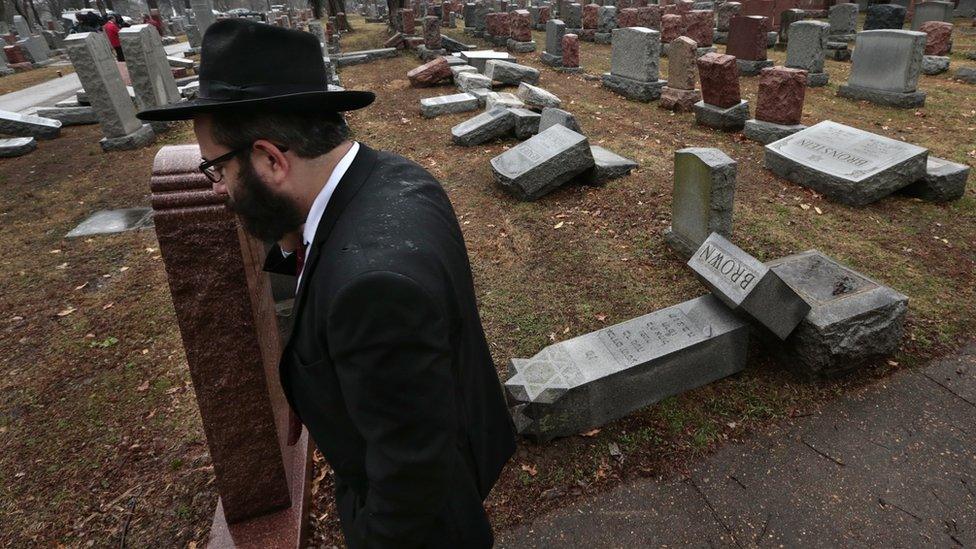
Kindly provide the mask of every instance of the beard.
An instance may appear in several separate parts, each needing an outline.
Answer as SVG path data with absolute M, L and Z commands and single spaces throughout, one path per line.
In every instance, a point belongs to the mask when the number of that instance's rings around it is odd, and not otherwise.
M 247 232 L 260 239 L 269 242 L 279 241 L 286 233 L 295 231 L 304 221 L 303 216 L 292 200 L 271 190 L 254 168 L 246 154 L 240 158 L 241 169 L 239 175 L 240 188 L 237 197 L 228 198 L 227 207 L 239 216 Z

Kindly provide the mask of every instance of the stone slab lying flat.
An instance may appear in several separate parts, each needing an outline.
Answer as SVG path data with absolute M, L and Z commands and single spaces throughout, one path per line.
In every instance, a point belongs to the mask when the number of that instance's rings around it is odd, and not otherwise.
M 956 163 L 945 159 L 928 156 L 925 176 L 920 180 L 903 188 L 900 192 L 932 202 L 946 202 L 959 199 L 964 195 L 967 181 L 970 171 L 970 166 Z
M 800 185 L 811 188 L 838 202 L 855 206 L 862 206 L 878 200 L 924 177 L 927 154 L 927 149 L 831 121 L 824 121 L 766 146 L 764 163 L 766 168 L 780 176 Z
M 70 238 L 93 235 L 117 233 L 150 226 L 152 219 L 152 210 L 148 208 L 127 208 L 125 209 L 97 211 L 69 232 L 66 237 Z
M 36 114 L 42 117 L 57 120 L 61 122 L 62 126 L 87 125 L 98 123 L 98 118 L 93 108 L 89 106 L 76 106 L 74 107 L 42 107 L 37 109 Z
M 539 81 L 540 71 L 534 68 L 507 61 L 496 59 L 486 61 L 484 75 L 493 81 L 509 85 L 518 85 L 523 82 L 531 84 L 535 84 Z
M 855 369 L 870 360 L 890 355 L 898 349 L 904 330 L 904 321 L 908 307 L 908 297 L 845 266 L 816 250 L 808 251 L 772 261 L 766 264 L 811 306 L 811 310 L 800 324 L 785 341 L 773 340 L 773 349 L 783 363 L 804 377 L 813 378 L 832 377 Z
M 513 131 L 515 121 L 513 116 L 507 108 L 498 108 L 486 111 L 451 128 L 453 143 L 463 146 L 474 146 L 507 135 Z
M 485 106 L 486 111 L 496 107 L 509 108 L 521 108 L 525 106 L 523 102 L 514 94 L 507 92 L 489 92 L 486 97 Z
M 31 115 L 25 115 L 18 113 L 6 111 L 0 111 L 0 134 L 10 135 L 20 137 L 34 137 L 38 139 L 52 139 L 59 136 L 62 125 L 60 121 Z
M 712 233 L 688 262 L 689 266 L 716 297 L 733 311 L 742 312 L 769 330 L 782 340 L 786 338 L 806 316 L 811 307 L 774 272 L 759 261 L 717 233 Z
M 458 87 L 462 91 L 469 92 L 475 89 L 485 89 L 490 90 L 492 86 L 492 80 L 481 74 L 476 72 L 462 72 L 455 75 L 455 81 Z
M 500 52 L 492 50 L 472 50 L 460 52 L 460 57 L 470 65 L 474 66 L 478 71 L 484 73 L 487 61 L 494 59 L 506 61 L 515 62 L 517 58 L 506 52 Z
M 520 200 L 529 201 L 535 200 L 551 192 L 585 171 L 594 165 L 588 141 L 586 137 L 561 125 L 554 125 L 492 159 L 491 165 L 495 180 L 505 190 Z
M 472 111 L 479 108 L 478 98 L 469 93 L 460 93 L 449 95 L 439 96 L 421 99 L 421 113 L 424 118 L 432 118 L 441 115 Z
M 37 149 L 36 139 L 33 137 L 18 137 L 10 138 L 0 139 L 0 158 L 7 158 L 23 156 Z
M 707 295 L 587 334 L 548 346 L 530 359 L 513 359 L 510 364 L 511 377 L 505 382 L 517 428 L 522 435 L 541 441 L 572 435 L 600 426 L 664 399 L 736 373 L 744 368 L 747 354 L 749 325 L 739 319 L 713 296 Z

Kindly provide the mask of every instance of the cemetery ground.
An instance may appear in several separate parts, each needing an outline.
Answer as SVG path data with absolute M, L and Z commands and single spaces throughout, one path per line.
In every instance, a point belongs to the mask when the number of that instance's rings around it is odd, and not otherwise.
M 357 139 L 416 160 L 442 181 L 456 209 L 470 254 L 482 317 L 500 377 L 505 378 L 509 358 L 531 356 L 544 346 L 705 294 L 705 290 L 660 236 L 670 221 L 673 151 L 688 146 L 718 147 L 738 162 L 733 241 L 763 261 L 814 248 L 911 297 L 905 337 L 899 353 L 851 376 L 826 383 L 798 380 L 754 344 L 746 371 L 634 413 L 601 429 L 544 444 L 523 441 L 487 503 L 496 530 L 508 529 L 554 508 L 638 477 L 680 477 L 699 459 L 731 441 L 743 440 L 807 416 L 839 396 L 958 349 L 976 329 L 976 191 L 971 177 L 965 197 L 950 204 L 934 204 L 894 195 L 861 209 L 840 205 L 772 175 L 762 167 L 763 147 L 741 137 L 694 126 L 692 114 L 676 114 L 617 96 L 584 75 L 559 74 L 540 64 L 537 54 L 519 54 L 519 61 L 543 70 L 540 85 L 559 96 L 592 142 L 640 162 L 640 169 L 603 187 L 567 186 L 533 203 L 517 202 L 493 184 L 488 160 L 515 144 L 512 140 L 467 148 L 451 145 L 450 128 L 469 114 L 422 119 L 419 99 L 453 92 L 453 88 L 410 89 L 405 74 L 421 62 L 409 55 L 341 69 L 343 86 L 377 92 L 375 105 L 348 117 Z M 66 240 L 63 235 L 96 210 L 148 205 L 150 165 L 159 146 L 193 141 L 189 125 L 182 124 L 148 149 L 105 154 L 98 147 L 98 126 L 65 127 L 59 140 L 41 141 L 33 154 L 0 162 L 0 357 L 0 516 L 0 546 L 33 543 L 102 546 L 125 539 L 132 546 L 199 546 L 208 532 L 216 498 L 211 467 L 155 236 L 152 229 Z M 921 76 L 920 88 L 929 93 L 924 109 L 898 110 L 836 97 L 836 87 L 846 81 L 849 64 L 827 60 L 828 87 L 807 89 L 804 124 L 829 119 L 929 148 L 934 156 L 972 165 L 976 162 L 976 117 L 972 88 L 944 76 Z M 331 497 L 331 474 L 318 460 L 313 488 L 313 542 L 341 543 Z M 376 46 L 384 28 L 352 17 L 356 32 L 342 39 L 344 51 Z M 583 43 L 580 62 L 588 76 L 608 71 L 610 45 Z M 976 48 L 976 36 L 957 32 L 952 63 L 966 66 L 962 53 Z M 743 97 L 754 101 L 757 78 L 743 78 Z M 450 29 L 446 33 L 467 42 L 479 42 Z M 785 52 L 770 51 L 771 58 L 782 63 Z

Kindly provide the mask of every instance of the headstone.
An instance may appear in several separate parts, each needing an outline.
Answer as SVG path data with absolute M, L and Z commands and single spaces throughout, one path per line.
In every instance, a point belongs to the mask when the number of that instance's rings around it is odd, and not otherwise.
M 665 241 L 681 256 L 689 259 L 711 233 L 716 233 L 731 238 L 737 163 L 720 150 L 712 148 L 685 148 L 674 152 L 674 184 L 672 198 L 672 224 L 664 233 Z
M 854 3 L 841 3 L 830 7 L 828 18 L 830 40 L 835 41 L 854 41 L 857 30 L 857 22 L 859 10 L 858 5 Z
M 737 131 L 742 129 L 749 116 L 748 101 L 741 99 L 738 62 L 734 56 L 715 53 L 708 53 L 697 59 L 697 64 L 702 91 L 702 100 L 693 106 L 697 124 L 725 131 Z
M 782 67 L 771 67 L 763 70 L 760 79 L 755 117 L 745 123 L 744 134 L 747 138 L 766 144 L 776 141 L 806 128 L 801 122 L 802 110 L 804 100 L 807 74 L 806 70 Z
M 483 73 L 486 68 L 486 61 L 493 59 L 516 62 L 516 58 L 507 52 L 499 52 L 492 50 L 470 50 L 468 51 L 460 52 L 460 56 L 469 64 L 475 67 L 478 71 Z
M 593 166 L 593 160 L 588 141 L 586 137 L 561 125 L 557 125 L 544 129 L 540 128 L 538 134 L 495 157 L 490 161 L 495 180 L 502 188 L 520 200 L 531 201 L 548 194 Z
M 848 83 L 839 87 L 837 95 L 854 99 L 865 100 L 882 105 L 904 108 L 912 108 L 924 105 L 926 93 L 916 90 L 927 35 L 921 32 L 898 30 L 861 31 L 857 36 L 850 76 Z
M 714 35 L 713 43 L 723 44 L 727 44 L 728 32 L 730 27 L 731 19 L 739 15 L 741 11 L 741 2 L 728 1 L 717 5 L 715 9 L 717 17 L 716 29 Z
M 638 7 L 638 26 L 649 28 L 656 30 L 661 30 L 661 22 L 663 14 L 660 6 L 655 5 L 651 6 L 646 6 Z
M 432 86 L 449 79 L 453 76 L 450 65 L 445 57 L 439 57 L 415 68 L 406 73 L 412 87 L 423 87 Z
M 38 108 L 34 114 L 39 117 L 51 119 L 61 122 L 62 127 L 67 126 L 95 124 L 99 122 L 98 118 L 94 110 L 91 106 L 76 106 L 67 107 L 44 107 Z
M 0 158 L 9 158 L 22 156 L 36 150 L 37 145 L 35 137 L 16 137 L 12 138 L 0 138 Z
M 767 59 L 767 44 L 766 35 L 770 28 L 770 18 L 758 16 L 736 16 L 731 22 L 726 53 L 735 57 L 740 73 L 745 76 L 755 76 L 764 68 L 772 66 L 773 62 Z
M 441 115 L 472 111 L 479 109 L 479 102 L 476 96 L 467 93 L 449 95 L 433 97 L 421 99 L 421 113 L 424 118 L 432 118 Z
M 806 17 L 806 11 L 799 9 L 789 9 L 780 14 L 780 21 L 778 38 L 779 46 L 780 47 L 787 45 L 789 41 L 790 24 L 791 25 L 796 22 L 804 20 Z
M 512 359 L 509 370 L 513 375 L 504 383 L 513 406 L 513 416 L 519 433 L 539 441 L 577 434 L 605 424 L 651 404 L 741 371 L 746 363 L 749 327 L 712 296 L 704 296 L 546 347 L 530 359 Z
M 469 92 L 475 89 L 483 89 L 490 90 L 492 83 L 491 79 L 483 75 L 476 72 L 462 72 L 455 75 L 455 81 L 458 88 L 462 91 Z
M 567 29 L 577 30 L 582 29 L 582 6 L 578 3 L 563 4 L 566 9 L 564 14 L 561 11 L 562 18 L 566 25 Z
M 781 340 L 785 340 L 806 316 L 811 307 L 776 274 L 762 263 L 717 233 L 711 233 L 688 262 L 689 266 L 716 297 L 734 312 L 741 312 L 773 333 Z
M 956 5 L 953 15 L 955 17 L 960 17 L 971 18 L 976 17 L 976 0 L 960 0 Z
M 930 21 L 947 22 L 951 23 L 955 6 L 953 2 L 943 1 L 926 1 L 915 5 L 915 9 L 911 27 L 914 30 L 919 30 L 923 24 Z
M 540 110 L 550 107 L 559 107 L 562 101 L 555 95 L 545 89 L 523 82 L 519 84 L 517 95 L 521 101 L 523 101 L 528 108 Z
M 765 167 L 780 176 L 816 191 L 835 201 L 854 206 L 862 206 L 873 202 L 924 177 L 927 153 L 924 148 L 830 121 L 823 122 L 765 146 Z
M 970 166 L 953 162 L 928 155 L 925 174 L 922 179 L 904 188 L 899 192 L 931 202 L 947 202 L 960 199 L 965 193 L 966 184 L 970 171 Z
M 516 138 L 520 140 L 525 140 L 538 133 L 541 116 L 539 113 L 523 108 L 510 108 L 509 110 L 514 117 L 515 125 L 514 129 Z
M 503 84 L 516 86 L 523 82 L 534 84 L 538 82 L 540 74 L 539 70 L 528 66 L 519 64 L 513 62 L 498 60 L 490 60 L 486 62 L 484 74 L 494 82 L 498 82 Z
M 541 61 L 545 64 L 554 67 L 561 66 L 562 60 L 562 38 L 565 33 L 565 25 L 561 19 L 549 19 L 546 24 L 546 47 L 541 56 Z
M 14 112 L 0 110 L 0 134 L 21 137 L 33 137 L 39 139 L 52 139 L 59 137 L 62 125 L 60 121 L 32 115 L 26 115 Z
M 523 9 L 513 11 L 509 15 L 510 34 L 506 43 L 509 50 L 518 53 L 526 53 L 536 51 L 536 43 L 532 40 L 531 29 L 532 25 L 530 15 L 528 11 Z
M 576 118 L 570 112 L 557 108 L 549 107 L 542 110 L 539 128 L 540 132 L 545 130 L 554 125 L 561 125 L 578 133 L 583 133 L 581 128 Z
M 585 30 L 596 30 L 598 23 L 598 10 L 600 6 L 594 3 L 590 3 L 582 6 L 581 28 Z
M 279 380 L 280 336 L 268 275 L 262 269 L 265 246 L 240 229 L 236 216 L 225 207 L 223 198 L 211 192 L 212 184 L 199 172 L 200 152 L 196 145 L 161 148 L 155 159 L 151 184 L 155 231 L 165 267 L 176 318 L 206 438 L 218 499 L 208 543 L 217 548 L 249 543 L 259 546 L 305 547 L 308 529 L 306 523 L 310 498 L 311 448 L 307 432 L 301 432 L 295 444 L 289 445 L 289 408 Z
M 640 20 L 638 8 L 624 8 L 619 11 L 617 18 L 617 23 L 620 28 L 643 26 Z
M 181 98 L 159 35 L 155 27 L 147 24 L 125 27 L 120 31 L 119 36 L 125 56 L 125 62 L 136 97 L 136 104 L 140 110 L 163 106 L 180 101 Z M 155 122 L 150 124 L 155 132 L 165 131 L 170 125 L 166 122 Z
M 143 125 L 135 116 L 135 108 L 123 81 L 113 52 L 104 33 L 76 33 L 68 36 L 65 41 L 67 51 L 92 106 L 99 118 L 104 137 L 100 142 L 102 149 L 106 151 L 138 148 L 151 144 L 155 139 L 155 134 L 149 124 Z
M 826 44 L 830 26 L 822 21 L 799 21 L 792 24 L 790 28 L 791 38 L 788 44 L 786 66 L 807 71 L 807 87 L 818 87 L 826 85 L 829 80 L 829 76 L 824 70 Z
M 612 40 L 612 30 L 618 27 L 617 22 L 617 7 L 610 5 L 606 5 L 598 8 L 597 16 L 598 20 L 597 30 L 594 36 L 595 43 L 610 44 Z
M 924 24 L 920 27 L 920 31 L 926 33 L 926 42 L 924 51 L 924 55 L 929 56 L 946 56 L 951 52 L 952 44 L 952 35 L 953 27 L 952 23 L 931 21 Z
M 442 46 L 440 30 L 440 18 L 433 16 L 428 16 L 423 18 L 423 27 L 424 45 L 429 50 L 435 51 L 442 50 Z
M 893 4 L 869 4 L 866 11 L 866 15 L 863 26 L 864 31 L 870 30 L 887 29 L 902 29 L 905 19 L 907 11 L 904 7 Z
M 211 0 L 190 0 L 190 5 L 193 10 L 195 21 L 195 26 L 201 38 L 205 34 L 210 25 L 215 22 L 215 17 L 213 13 L 213 4 Z
M 681 36 L 672 41 L 669 47 L 668 68 L 668 78 L 667 85 L 662 88 L 662 92 L 658 107 L 679 112 L 691 112 L 695 103 L 702 99 L 701 92 L 695 88 L 696 81 L 695 70 L 697 46 L 696 42 L 689 37 Z
M 897 350 L 904 332 L 904 322 L 908 306 L 907 297 L 837 262 L 816 250 L 809 251 L 768 262 L 767 266 L 811 306 L 809 313 L 788 338 L 782 342 L 770 338 L 770 344 L 782 363 L 803 377 L 812 378 L 832 377 L 851 371 L 871 360 L 890 355 Z
M 113 210 L 100 210 L 91 215 L 66 234 L 66 238 L 104 234 L 112 234 L 152 226 L 152 210 L 148 208 L 128 208 Z
M 602 74 L 602 82 L 605 87 L 628 98 L 646 102 L 659 98 L 662 88 L 666 82 L 659 78 L 660 32 L 642 27 L 613 29 L 611 60 L 611 72 Z
M 664 14 L 661 19 L 661 41 L 665 44 L 670 44 L 677 37 L 685 34 L 685 19 L 681 16 L 677 14 Z
M 579 36 L 571 33 L 563 35 L 562 42 L 562 65 L 557 70 L 564 72 L 577 72 L 581 71 L 579 49 Z
M 486 97 L 485 102 L 485 110 L 491 110 L 497 108 L 520 108 L 525 107 L 524 103 L 514 94 L 507 92 L 489 92 Z
M 693 10 L 684 15 L 685 25 L 685 35 L 695 41 L 699 48 L 708 48 L 713 44 L 715 18 L 713 10 Z
M 463 146 L 472 146 L 484 143 L 510 134 L 514 127 L 514 117 L 507 108 L 497 108 L 479 114 L 453 127 L 451 131 L 453 143 Z

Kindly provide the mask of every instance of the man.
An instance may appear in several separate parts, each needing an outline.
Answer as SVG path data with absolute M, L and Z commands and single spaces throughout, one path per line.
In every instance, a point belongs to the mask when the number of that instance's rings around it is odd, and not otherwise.
M 298 274 L 293 331 L 280 360 L 281 381 L 288 400 L 335 471 L 337 502 L 344 534 L 349 547 L 486 547 L 492 544 L 491 530 L 482 503 L 514 449 L 514 430 L 480 324 L 466 250 L 452 206 L 439 183 L 421 167 L 402 158 L 349 140 L 347 127 L 340 112 L 365 107 L 375 99 L 371 92 L 328 91 L 320 44 L 312 34 L 236 19 L 214 22 L 202 41 L 199 99 L 140 112 L 142 120 L 192 119 L 204 162 L 200 167 L 253 235 L 278 243 L 269 253 L 266 268 Z

